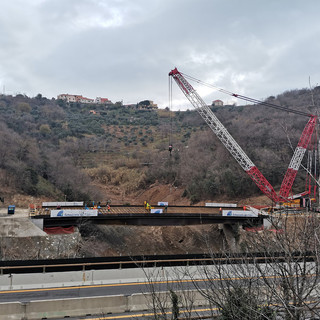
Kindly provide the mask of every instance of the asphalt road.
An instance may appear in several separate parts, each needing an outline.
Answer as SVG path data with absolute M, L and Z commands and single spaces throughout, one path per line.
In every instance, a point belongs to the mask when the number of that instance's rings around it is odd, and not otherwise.
M 153 288 L 152 289 L 148 283 L 131 283 L 109 284 L 100 285 L 78 286 L 71 287 L 49 288 L 32 289 L 14 290 L 0 291 L 0 303 L 11 302 L 25 302 L 39 300 L 46 300 L 70 298 L 78 298 L 100 296 L 123 295 L 130 295 L 150 292 L 152 290 L 161 291 L 181 289 L 182 284 L 184 289 L 190 289 L 194 288 L 192 281 L 185 281 L 181 284 L 178 280 L 177 282 L 158 281 L 153 284 Z M 197 283 L 201 286 L 201 281 Z
M 147 283 L 131 283 L 109 284 L 101 285 L 79 286 L 70 287 L 50 288 L 20 290 L 0 291 L 0 303 L 13 302 L 24 302 L 39 300 L 66 299 L 100 296 L 128 295 L 152 292 L 153 290 L 157 292 L 163 291 L 183 289 L 195 289 L 193 282 L 184 280 L 182 283 L 179 281 L 173 281 L 169 282 L 165 281 L 157 281 L 152 284 L 152 286 Z M 82 319 L 91 320 L 132 319 L 154 319 L 154 314 L 150 311 L 142 311 L 138 312 L 133 312 L 117 314 L 103 314 L 89 315 L 81 317 L 67 317 L 71 320 Z M 203 314 L 204 316 L 210 310 L 204 307 L 200 307 L 193 311 L 195 315 Z M 198 286 L 204 286 L 205 281 L 197 281 Z M 171 310 L 167 310 L 167 314 L 171 315 Z M 183 314 L 183 310 L 181 310 L 181 314 Z M 60 318 L 55 319 L 59 320 Z
M 177 281 L 170 282 L 164 281 L 155 282 L 153 288 L 147 283 L 131 283 L 111 284 L 101 285 L 79 286 L 71 287 L 51 288 L 5 291 L 0 291 L 0 302 L 4 303 L 14 301 L 27 302 L 33 300 L 62 299 L 67 298 L 89 297 L 98 296 L 121 295 L 129 295 L 137 293 L 145 293 L 149 292 L 153 289 L 156 291 L 163 291 L 180 289 L 194 289 L 194 285 L 191 280 L 189 281 L 184 280 L 183 282 Z M 156 319 L 152 311 L 141 311 L 139 312 L 132 312 L 117 314 L 102 314 L 90 315 L 79 317 L 68 317 L 69 320 L 78 320 L 82 319 L 89 320 L 119 320 L 134 319 L 141 320 Z M 196 320 L 200 317 L 213 319 L 215 317 L 209 316 L 213 313 L 217 312 L 217 308 L 198 307 L 193 309 L 193 313 L 189 315 L 188 310 L 180 309 L 180 317 L 183 318 L 185 312 L 189 318 L 194 316 Z M 198 287 L 206 287 L 206 281 L 201 280 L 196 282 Z M 170 318 L 172 312 L 170 309 L 166 311 L 167 316 Z M 241 278 L 233 278 L 233 280 L 238 281 L 244 280 Z M 56 318 L 56 320 L 65 320 L 65 318 Z

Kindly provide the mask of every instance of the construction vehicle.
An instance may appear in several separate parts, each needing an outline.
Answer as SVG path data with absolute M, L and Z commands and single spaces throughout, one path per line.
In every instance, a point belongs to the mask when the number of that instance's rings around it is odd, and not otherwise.
M 309 117 L 309 120 L 303 131 L 296 149 L 291 160 L 280 189 L 279 196 L 272 186 L 254 164 L 216 116 L 191 85 L 186 79 L 187 77 L 200 83 L 203 83 L 196 79 L 181 73 L 175 68 L 168 75 L 173 78 L 183 93 L 204 120 L 233 157 L 256 184 L 262 192 L 268 196 L 274 203 L 288 201 L 288 197 L 302 160 L 312 136 L 317 121 L 317 117 L 299 110 L 295 110 L 286 108 L 240 95 L 213 86 L 211 86 L 220 91 L 238 98 L 254 103 L 263 104 L 270 107 L 290 112 Z

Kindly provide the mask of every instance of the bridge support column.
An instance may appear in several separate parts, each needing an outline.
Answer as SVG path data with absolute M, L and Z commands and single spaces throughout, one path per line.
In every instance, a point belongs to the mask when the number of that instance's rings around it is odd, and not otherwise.
M 239 248 L 239 225 L 237 224 L 222 224 L 222 229 L 229 247 L 232 252 L 237 252 Z

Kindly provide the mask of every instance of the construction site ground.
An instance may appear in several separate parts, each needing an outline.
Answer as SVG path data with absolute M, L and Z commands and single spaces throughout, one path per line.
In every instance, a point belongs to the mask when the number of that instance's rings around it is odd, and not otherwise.
M 57 199 L 39 198 L 17 194 L 5 199 L 5 204 L 0 203 L 0 239 L 1 260 L 24 259 L 45 259 L 77 257 L 158 254 L 175 254 L 198 253 L 221 250 L 226 242 L 217 225 L 173 226 L 102 226 L 92 227 L 87 234 L 81 234 L 76 227 L 75 233 L 51 235 L 45 233 L 33 224 L 29 218 L 29 204 L 41 205 L 45 201 L 53 201 Z M 144 201 L 148 201 L 152 205 L 162 201 L 169 202 L 168 213 L 181 209 L 169 206 L 179 205 L 185 206 L 183 212 L 188 213 L 205 211 L 199 211 L 199 206 L 204 206 L 206 202 L 219 202 L 236 203 L 240 206 L 247 205 L 267 205 L 271 201 L 264 196 L 247 199 L 233 199 L 221 197 L 200 202 L 190 207 L 190 200 L 182 196 L 183 188 L 175 188 L 169 185 L 156 184 L 143 191 L 124 196 L 119 189 L 114 188 L 106 200 L 111 200 L 111 213 L 119 213 L 117 205 L 139 205 L 138 208 L 128 207 L 135 212 L 144 210 L 143 205 Z M 16 206 L 15 215 L 8 215 L 8 204 Z M 212 211 L 212 208 L 205 209 L 215 213 L 217 208 Z
M 28 208 L 16 208 L 14 214 L 8 214 L 8 208 L 0 208 L 0 237 L 17 237 L 21 238 L 33 236 L 46 236 L 46 233 L 33 224 L 29 217 L 29 212 Z

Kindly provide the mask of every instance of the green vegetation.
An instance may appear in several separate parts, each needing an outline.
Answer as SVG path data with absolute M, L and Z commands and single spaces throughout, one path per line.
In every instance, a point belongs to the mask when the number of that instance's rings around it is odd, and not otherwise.
M 67 197 L 68 200 L 90 199 L 102 197 L 91 182 L 102 180 L 88 169 L 99 170 L 107 164 L 115 170 L 129 166 L 134 160 L 135 168 L 131 168 L 135 173 L 126 173 L 127 181 L 117 180 L 116 185 L 127 184 L 126 193 L 147 187 L 156 181 L 184 187 L 184 193 L 193 203 L 220 195 L 226 195 L 234 197 L 246 197 L 260 192 L 229 154 L 195 111 L 180 111 L 139 109 L 138 106 L 148 107 L 148 100 L 139 103 L 136 108 L 126 108 L 120 103 L 104 105 L 72 103 L 68 104 L 61 100 L 49 100 L 39 94 L 34 98 L 18 95 L 14 97 L 4 95 L 0 96 L 0 182 L 2 195 L 9 188 L 14 192 L 20 192 L 35 196 L 45 195 L 57 199 Z M 288 142 L 288 136 L 295 147 L 308 119 L 261 106 L 226 106 L 212 109 L 248 155 L 275 188 L 279 188 L 293 152 Z M 294 90 L 269 99 L 272 103 L 285 105 L 314 113 L 317 111 L 308 107 L 311 103 L 311 92 L 307 90 Z M 320 95 L 320 87 L 312 91 L 314 104 L 319 105 Z M 295 186 L 298 192 L 303 188 L 303 174 L 299 174 Z M 170 157 L 168 150 L 169 143 L 173 144 L 173 150 Z M 115 183 L 113 178 L 108 183 Z

